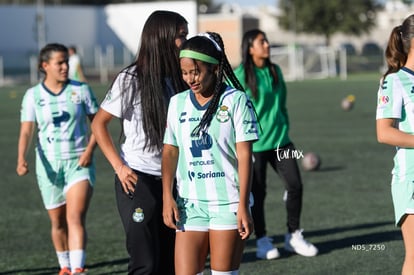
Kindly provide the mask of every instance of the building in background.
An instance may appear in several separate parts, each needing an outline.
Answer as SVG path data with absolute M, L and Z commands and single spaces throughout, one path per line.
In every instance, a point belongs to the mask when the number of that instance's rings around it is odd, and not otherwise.
M 224 4 L 214 13 L 199 13 L 196 1 L 186 1 L 137 3 L 116 4 L 104 6 L 36 6 L 2 5 L 0 9 L 0 25 L 5 26 L 0 29 L 0 85 L 7 84 L 9 79 L 26 81 L 29 74 L 31 81 L 36 81 L 36 57 L 41 43 L 59 42 L 68 45 L 77 45 L 88 79 L 106 82 L 111 80 L 111 75 L 133 60 L 138 48 L 139 34 L 146 19 L 154 9 L 167 9 L 181 13 L 189 22 L 189 37 L 199 32 L 216 31 L 222 35 L 231 64 L 236 67 L 240 62 L 241 39 L 244 32 L 253 28 L 259 28 L 266 32 L 273 47 L 275 61 L 282 64 L 288 79 L 302 79 L 308 77 L 328 77 L 336 74 L 342 70 L 353 72 L 361 70 L 379 70 L 383 63 L 383 49 L 388 39 L 384 34 L 389 34 L 393 27 L 414 11 L 414 6 L 408 6 L 398 1 L 388 1 L 383 11 L 377 13 L 377 27 L 368 34 L 357 37 L 337 34 L 333 36 L 329 48 L 323 48 L 324 38 L 316 35 L 299 34 L 281 29 L 276 21 L 280 11 L 276 6 L 253 5 L 247 7 L 236 4 Z M 339 51 L 346 49 L 347 57 L 343 57 Z M 366 55 L 375 51 L 375 56 Z M 295 68 L 294 72 L 289 73 L 290 68 Z
M 93 81 L 95 76 L 102 82 L 111 81 L 110 75 L 116 73 L 122 67 L 132 61 L 138 49 L 141 30 L 147 18 L 154 10 L 165 9 L 176 11 L 183 15 L 189 22 L 189 35 L 194 35 L 197 31 L 197 6 L 195 1 L 176 1 L 169 2 L 133 3 L 102 6 L 68 6 L 46 5 L 41 7 L 34 5 L 1 5 L 0 12 L 0 40 L 0 85 L 21 80 L 26 82 L 29 75 L 31 82 L 37 81 L 37 57 L 39 49 L 47 43 L 57 42 L 67 45 L 75 45 L 82 60 L 88 80 Z

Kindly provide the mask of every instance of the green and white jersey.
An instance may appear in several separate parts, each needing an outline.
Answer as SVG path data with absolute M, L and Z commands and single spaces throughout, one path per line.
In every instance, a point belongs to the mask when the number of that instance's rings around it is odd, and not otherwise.
M 21 122 L 29 121 L 36 122 L 38 127 L 38 132 L 37 149 L 45 155 L 48 159 L 55 160 L 71 159 L 80 156 L 87 146 L 89 134 L 87 116 L 98 112 L 98 105 L 96 99 L 88 85 L 75 81 L 68 81 L 60 93 L 56 94 L 51 92 L 41 83 L 27 90 L 23 98 L 21 109 Z
M 211 123 L 207 131 L 202 131 L 198 137 L 191 137 L 192 131 L 199 123 L 209 104 L 200 107 L 191 90 L 187 90 L 172 97 L 169 105 L 166 131 L 163 143 L 179 147 L 179 157 L 176 174 L 178 194 L 181 198 L 208 206 L 209 210 L 217 212 L 221 209 L 228 211 L 237 211 L 239 196 L 238 164 L 236 150 L 236 142 L 253 141 L 258 140 L 257 120 L 250 101 L 245 93 L 227 86 L 221 97 L 218 109 L 212 118 Z
M 398 72 L 387 75 L 383 82 L 380 86 L 378 92 L 378 97 L 376 115 L 376 119 L 391 118 L 396 119 L 396 126 L 399 130 L 409 134 L 414 134 L 414 72 L 404 66 Z M 392 173 L 398 176 L 402 179 L 409 174 L 414 175 L 414 148 L 404 148 L 396 147 L 397 151 L 394 160 L 394 167 Z

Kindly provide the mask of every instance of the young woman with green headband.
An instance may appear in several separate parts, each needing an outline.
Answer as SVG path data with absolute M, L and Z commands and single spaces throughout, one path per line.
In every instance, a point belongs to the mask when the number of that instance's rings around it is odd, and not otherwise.
M 250 201 L 252 154 L 252 143 L 258 139 L 257 121 L 252 105 L 235 76 L 225 54 L 222 39 L 218 33 L 207 33 L 197 35 L 183 44 L 180 53 L 180 65 L 183 78 L 190 88 L 172 97 L 169 105 L 162 161 L 163 199 L 164 204 L 163 215 L 165 224 L 176 230 L 175 263 L 176 274 L 185 275 L 202 274 L 207 255 L 210 254 L 211 274 L 238 274 L 245 241 L 253 230 L 253 223 L 250 211 Z M 177 178 L 177 200 L 173 196 L 173 182 Z M 224 83 L 229 82 L 235 89 Z

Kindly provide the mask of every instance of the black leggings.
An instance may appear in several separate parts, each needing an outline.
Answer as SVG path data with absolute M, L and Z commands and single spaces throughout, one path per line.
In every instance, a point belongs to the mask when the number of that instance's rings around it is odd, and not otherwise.
M 252 215 L 254 220 L 255 232 L 256 238 L 260 238 L 266 235 L 266 229 L 264 209 L 264 203 L 266 195 L 267 165 L 269 163 L 275 171 L 282 179 L 287 193 L 286 207 L 287 213 L 287 226 L 289 232 L 293 232 L 299 228 L 302 203 L 303 186 L 299 169 L 297 162 L 297 158 L 301 154 L 295 154 L 296 150 L 293 144 L 291 143 L 283 147 L 280 147 L 278 151 L 274 150 L 254 153 L 254 165 L 252 191 L 254 198 L 254 205 L 252 208 Z
M 174 274 L 174 253 L 175 231 L 165 226 L 163 222 L 162 213 L 162 183 L 161 178 L 135 171 L 138 176 L 138 181 L 133 196 L 129 197 L 123 190 L 118 177 L 115 177 L 115 187 L 118 210 L 122 221 L 126 236 L 126 247 L 129 255 L 128 274 L 132 275 L 170 275 Z

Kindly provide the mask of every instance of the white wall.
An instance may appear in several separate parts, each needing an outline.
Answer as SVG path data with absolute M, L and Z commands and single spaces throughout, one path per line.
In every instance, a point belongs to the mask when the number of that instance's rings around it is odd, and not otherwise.
M 128 48 L 132 56 L 137 52 L 140 33 L 144 23 L 152 11 L 159 9 L 176 11 L 183 15 L 189 23 L 190 37 L 197 32 L 197 13 L 195 1 L 179 1 L 175 2 L 163 2 L 128 4 L 109 5 L 105 7 L 81 6 L 45 6 L 43 10 L 44 16 L 44 23 L 45 43 L 57 42 L 67 45 L 77 45 L 86 65 L 94 65 L 95 47 L 101 47 L 104 52 L 108 45 L 114 46 L 121 55 L 124 47 Z M 3 58 L 5 74 L 11 69 L 16 71 L 29 69 L 29 56 L 38 56 L 39 45 L 37 39 L 37 28 L 36 17 L 39 11 L 35 5 L 20 6 L 16 5 L 0 5 L 0 50 L 0 54 Z
M 104 8 L 107 19 L 107 23 L 114 31 L 124 44 L 132 53 L 136 54 L 139 44 L 139 35 L 142 31 L 145 22 L 151 13 L 156 10 L 163 10 L 167 9 L 171 11 L 174 11 L 182 15 L 188 22 L 189 38 L 197 33 L 197 5 L 195 1 L 177 1 L 175 2 L 162 2 L 138 3 L 108 5 Z

